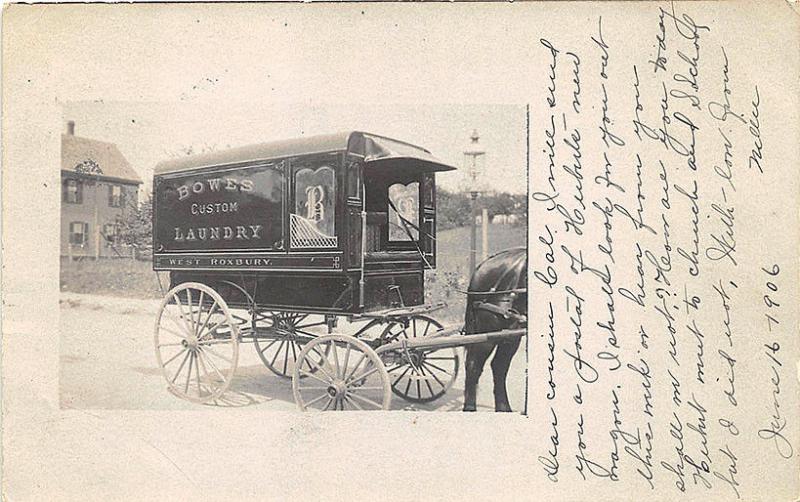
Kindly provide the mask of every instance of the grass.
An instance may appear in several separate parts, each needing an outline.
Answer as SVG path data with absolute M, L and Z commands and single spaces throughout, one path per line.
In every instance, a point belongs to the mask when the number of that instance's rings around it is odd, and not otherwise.
M 151 298 L 161 298 L 161 292 L 156 274 L 152 269 L 152 263 L 148 261 L 135 261 L 127 259 L 93 260 L 70 261 L 62 257 L 60 276 L 60 286 L 62 291 L 146 299 Z M 162 282 L 167 278 L 162 275 Z M 164 281 L 164 288 L 169 285 Z
M 75 261 L 61 260 L 61 291 L 146 299 L 162 297 L 156 273 L 152 271 L 151 262 L 126 260 Z M 465 308 L 465 296 L 457 291 L 467 290 L 469 278 L 467 271 L 469 258 L 469 228 L 463 227 L 438 232 L 437 241 L 437 270 L 426 272 L 426 302 L 431 303 L 446 301 L 448 308 L 434 314 L 437 319 L 446 322 L 460 322 Z M 489 255 L 507 248 L 526 245 L 526 227 L 489 225 Z M 166 274 L 162 273 L 163 286 L 168 287 Z

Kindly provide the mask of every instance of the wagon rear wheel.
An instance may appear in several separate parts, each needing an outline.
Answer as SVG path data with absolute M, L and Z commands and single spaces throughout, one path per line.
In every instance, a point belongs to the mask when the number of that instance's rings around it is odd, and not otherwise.
M 374 350 L 362 341 L 350 336 L 333 334 L 313 339 L 306 344 L 298 358 L 293 377 L 293 391 L 296 402 L 301 411 L 368 410 L 388 410 L 391 403 L 391 392 L 389 376 L 380 358 Z
M 455 348 L 445 348 L 441 349 L 414 349 L 390 351 L 381 355 L 388 369 L 392 391 L 397 395 L 410 402 L 421 403 L 431 402 L 443 396 L 452 386 L 457 376 L 460 363 L 459 351 Z M 397 322 L 388 325 L 382 336 L 384 343 L 388 343 L 431 336 L 442 329 L 442 325 L 435 320 L 426 316 L 412 316 L 405 323 Z
M 194 402 L 203 403 L 218 399 L 229 387 L 234 375 L 238 360 L 239 327 L 224 299 L 210 287 L 199 283 L 183 283 L 170 290 L 161 303 L 156 320 L 154 337 L 156 357 L 165 377 L 170 391 L 179 397 Z
M 321 334 L 317 332 L 321 326 L 326 326 L 325 317 L 321 315 L 285 312 L 273 312 L 271 313 L 256 313 L 253 317 L 254 346 L 263 364 L 275 374 L 284 378 L 292 378 L 297 358 L 305 344 Z M 259 321 L 265 321 L 266 326 L 259 326 Z

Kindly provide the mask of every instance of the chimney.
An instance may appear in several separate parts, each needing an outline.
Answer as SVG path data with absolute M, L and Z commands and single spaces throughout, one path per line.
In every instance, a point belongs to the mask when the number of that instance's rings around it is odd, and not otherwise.
M 67 122 L 67 134 L 71 136 L 75 136 L 75 123 L 72 119 Z

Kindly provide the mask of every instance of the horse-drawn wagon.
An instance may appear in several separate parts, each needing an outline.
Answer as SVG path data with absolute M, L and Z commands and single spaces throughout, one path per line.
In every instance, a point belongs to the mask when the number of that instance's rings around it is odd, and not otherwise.
M 155 353 L 172 393 L 196 403 L 217 400 L 229 388 L 237 366 L 241 343 L 252 342 L 261 361 L 276 375 L 292 379 L 295 400 L 301 409 L 388 409 L 392 393 L 412 402 L 429 402 L 443 396 L 454 382 L 461 363 L 457 347 L 467 342 L 460 329 L 445 329 L 430 315 L 445 305 L 424 303 L 424 270 L 436 265 L 435 173 L 454 169 L 418 146 L 368 133 L 353 132 L 262 144 L 163 162 L 156 167 L 154 178 L 153 270 L 169 272 L 170 289 L 161 303 L 155 326 Z M 359 326 L 347 336 L 336 332 L 341 318 Z M 523 331 L 518 329 L 489 335 L 518 337 Z

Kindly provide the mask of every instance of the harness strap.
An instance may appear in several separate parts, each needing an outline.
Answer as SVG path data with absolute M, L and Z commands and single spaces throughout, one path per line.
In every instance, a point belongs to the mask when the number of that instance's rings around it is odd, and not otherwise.
M 512 319 L 521 324 L 527 324 L 527 316 L 519 313 L 513 309 L 509 308 L 503 308 L 488 302 L 480 301 L 475 301 L 473 304 L 473 308 L 479 310 L 483 310 L 500 316 L 506 319 Z

